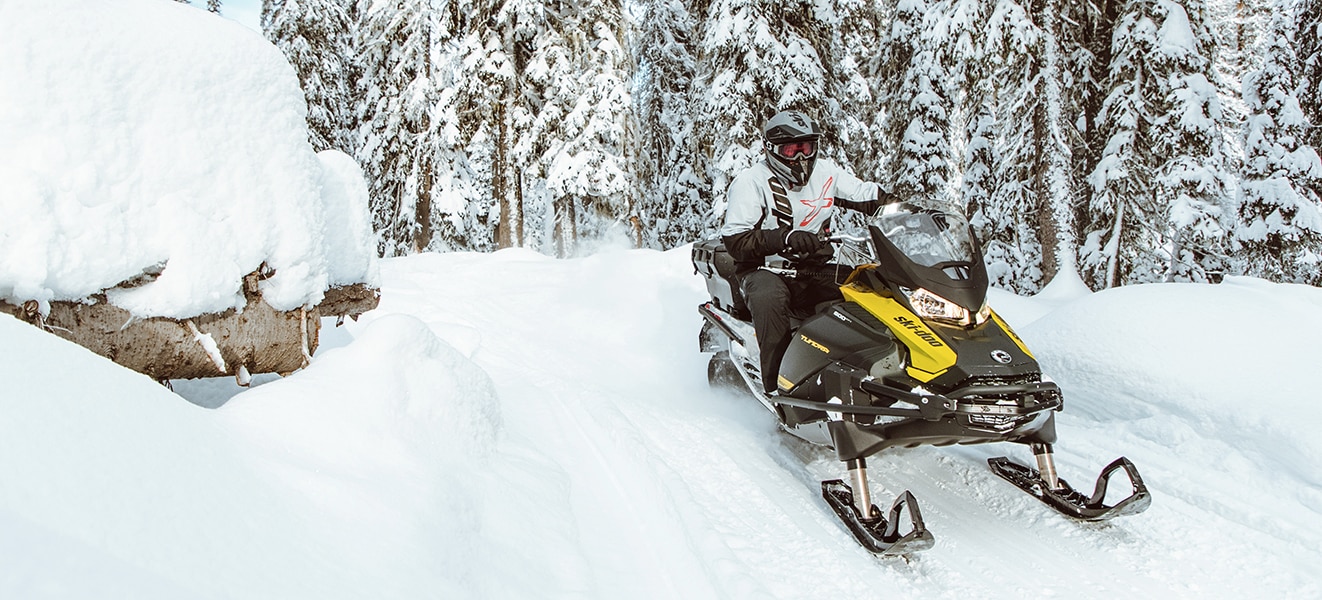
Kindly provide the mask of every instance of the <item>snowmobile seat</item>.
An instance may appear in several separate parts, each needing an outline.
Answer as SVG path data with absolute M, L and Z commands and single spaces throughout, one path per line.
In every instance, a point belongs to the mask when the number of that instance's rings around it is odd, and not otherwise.
M 740 320 L 749 321 L 751 316 L 738 285 L 734 259 L 728 252 L 719 238 L 713 238 L 694 243 L 692 254 L 692 261 L 697 273 L 703 276 L 709 293 L 715 305 Z

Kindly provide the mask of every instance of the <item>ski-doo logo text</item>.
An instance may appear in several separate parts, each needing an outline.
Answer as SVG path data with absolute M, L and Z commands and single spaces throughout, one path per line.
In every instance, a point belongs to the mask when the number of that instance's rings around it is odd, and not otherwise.
M 918 337 L 933 347 L 943 347 L 944 345 L 934 334 L 921 328 L 917 322 L 902 316 L 897 316 L 893 319 L 905 328 L 913 332 Z

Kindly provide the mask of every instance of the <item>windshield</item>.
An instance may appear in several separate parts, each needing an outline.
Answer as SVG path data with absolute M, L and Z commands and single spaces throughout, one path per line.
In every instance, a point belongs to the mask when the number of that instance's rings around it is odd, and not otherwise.
M 968 221 L 961 215 L 946 211 L 923 208 L 907 202 L 887 205 L 870 223 L 881 231 L 889 241 L 916 263 L 925 267 L 932 267 L 942 263 L 957 262 L 970 263 L 975 262 Z

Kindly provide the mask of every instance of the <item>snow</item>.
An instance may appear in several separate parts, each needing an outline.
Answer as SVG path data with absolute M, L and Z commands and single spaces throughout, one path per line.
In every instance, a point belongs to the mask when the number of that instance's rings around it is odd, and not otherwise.
M 260 17 L 262 0 L 223 0 L 221 13 L 224 17 L 232 19 L 257 32 L 261 31 Z
M 1322 417 L 1308 374 L 1318 364 L 1322 289 L 1235 277 L 1220 285 L 1152 284 L 1089 293 L 1061 276 L 1037 298 L 993 290 L 992 301 L 1067 394 L 1056 455 L 1063 476 L 1083 488 L 1108 461 L 1125 454 L 1139 466 L 1155 497 L 1148 512 L 1106 524 L 1080 524 L 1061 517 L 988 472 L 985 458 L 1005 454 L 1029 462 L 1027 450 L 1005 445 L 897 450 L 872 458 L 873 492 L 882 500 L 911 489 L 938 544 L 909 561 L 876 559 L 858 546 L 819 497 L 818 481 L 844 475 L 832 454 L 776 431 L 774 419 L 752 399 L 709 390 L 696 338 L 705 290 L 683 247 L 672 251 L 618 250 L 572 260 L 554 260 L 527 250 L 422 255 L 382 261 L 382 306 L 339 329 L 327 321 L 322 346 L 309 367 L 283 379 L 258 376 L 246 392 L 227 379 L 174 382 L 178 394 L 13 318 L 0 317 L 0 415 L 0 597 L 321 597 L 836 598 L 858 593 L 860 582 L 891 596 L 945 598 L 1070 595 L 1080 597 L 1317 597 L 1322 591 L 1314 566 L 1322 557 L 1322 445 L 1312 433 Z
M 187 327 L 194 337 L 193 339 L 201 345 L 210 359 L 216 366 L 221 373 L 228 373 L 225 362 L 218 345 L 210 333 L 202 333 L 191 320 L 186 321 Z M 237 378 L 242 381 L 243 375 L 240 374 Z
M 1198 56 L 1198 52 L 1196 40 L 1186 11 L 1183 6 L 1169 0 L 1159 0 L 1157 4 L 1166 17 L 1157 35 L 1158 47 L 1159 52 L 1177 59 L 1189 56 Z
M 238 277 L 266 262 L 276 270 L 265 292 L 292 307 L 313 300 L 326 285 L 363 280 L 381 284 L 382 305 L 353 323 L 323 322 L 320 349 L 307 367 L 285 378 L 259 374 L 243 389 L 231 378 L 174 382 L 173 391 L 29 324 L 0 316 L 0 598 L 671 598 L 1036 597 L 1313 598 L 1322 596 L 1322 441 L 1312 434 L 1322 417 L 1310 376 L 1320 359 L 1322 289 L 1233 276 L 1220 285 L 1153 284 L 1090 293 L 1074 272 L 1062 273 L 1033 298 L 993 289 L 990 299 L 1066 393 L 1056 453 L 1061 475 L 1084 489 L 1103 465 L 1123 454 L 1138 464 L 1155 497 L 1148 512 L 1101 525 L 1064 519 L 988 472 L 986 458 L 1004 454 L 1030 461 L 1022 447 L 987 446 L 893 450 L 869 459 L 874 494 L 881 503 L 907 489 L 915 493 L 938 545 L 908 560 L 876 558 L 859 547 L 820 498 L 819 481 L 844 475 L 833 454 L 777 431 L 774 418 L 750 398 L 708 389 L 696 306 L 707 298 L 685 246 L 668 252 L 610 249 L 572 260 L 555 260 L 528 250 L 420 255 L 376 262 L 361 170 L 343 153 L 313 154 L 306 141 L 300 94 L 288 65 L 252 31 L 171 0 L 86 2 L 0 1 L 0 289 L 6 300 L 81 298 L 169 260 L 159 281 L 111 298 L 140 314 L 188 315 L 234 305 Z
M 280 311 L 318 302 L 328 284 L 371 282 L 376 245 L 366 224 L 366 188 L 341 157 L 315 154 L 307 140 L 306 109 L 296 76 L 279 51 L 250 29 L 197 8 L 166 0 L 117 0 L 110 2 L 3 0 L 0 9 L 0 109 L 0 241 L 0 297 L 14 304 L 26 301 L 81 300 L 165 264 L 158 280 L 135 289 L 110 291 L 109 301 L 139 316 L 189 317 L 244 306 L 240 280 L 266 263 L 275 275 L 262 283 L 265 300 Z M 345 211 L 363 213 L 360 223 Z
M 317 154 L 322 166 L 321 190 L 324 214 L 323 236 L 328 280 L 329 285 L 347 285 L 361 282 L 376 286 L 379 276 L 375 252 L 377 238 L 372 226 L 368 203 L 368 190 L 360 167 L 351 156 L 336 150 L 326 150 Z

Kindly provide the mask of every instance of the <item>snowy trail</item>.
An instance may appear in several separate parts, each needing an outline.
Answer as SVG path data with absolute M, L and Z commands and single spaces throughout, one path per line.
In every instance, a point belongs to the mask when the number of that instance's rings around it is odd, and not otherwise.
M 858 546 L 820 497 L 820 481 L 844 476 L 832 453 L 779 432 L 771 415 L 751 398 L 709 389 L 696 334 L 705 291 L 682 250 L 610 251 L 582 259 L 555 260 L 526 251 L 416 256 L 382 262 L 382 307 L 340 328 L 327 327 L 313 364 L 289 377 L 262 376 L 245 392 L 228 379 L 176 382 L 175 392 L 24 323 L 0 317 L 0 376 L 12 382 L 0 399 L 0 586 L 0 598 L 108 597 L 285 598 L 768 598 L 837 600 L 843 597 L 1322 598 L 1316 564 L 1322 564 L 1322 441 L 1313 436 L 1322 416 L 1308 376 L 1318 363 L 1322 324 L 1294 323 L 1295 345 L 1281 345 L 1279 334 L 1252 328 L 1210 327 L 1259 310 L 1296 313 L 1322 306 L 1322 290 L 1244 280 L 1213 286 L 1141 286 L 1051 302 L 996 292 L 992 300 L 1067 393 L 1056 457 L 1063 476 L 1083 489 L 1108 462 L 1123 454 L 1137 463 L 1155 497 L 1147 513 L 1102 524 L 1070 522 L 991 473 L 985 459 L 1001 455 L 1031 462 L 1027 449 L 1006 445 L 891 450 L 868 460 L 878 505 L 907 489 L 915 494 L 938 543 L 910 560 L 878 559 Z
M 699 283 L 667 266 L 675 257 L 655 254 L 650 264 L 590 258 L 583 265 L 528 255 L 529 261 L 502 261 L 498 274 L 479 263 L 468 274 L 443 259 L 431 283 L 409 264 L 409 284 L 427 290 L 416 297 L 386 296 L 379 314 L 389 314 L 397 302 L 426 320 L 433 314 L 457 315 L 456 322 L 438 323 L 441 331 L 463 324 L 485 332 L 472 358 L 498 382 L 507 427 L 568 472 L 575 495 L 573 511 L 598 576 L 599 591 L 608 596 L 628 593 L 651 597 L 743 597 L 768 594 L 780 597 L 815 597 L 846 592 L 851 585 L 850 563 L 865 568 L 872 559 L 860 553 L 841 564 L 838 548 L 821 549 L 820 538 L 850 550 L 853 542 L 836 532 L 828 515 L 796 476 L 770 461 L 765 449 L 778 440 L 763 410 L 711 392 L 705 381 L 705 357 L 695 351 Z M 481 276 L 512 283 L 507 290 L 488 289 L 475 299 L 472 286 L 456 284 Z M 785 571 L 807 569 L 817 574 L 805 580 L 782 581 Z M 391 279 L 396 263 L 387 263 L 383 276 Z M 702 574 L 675 578 L 675 571 Z
M 1317 591 L 1302 567 L 1280 574 L 1266 556 L 1296 563 L 1277 547 L 1283 543 L 1317 559 L 1310 534 L 1292 534 L 1284 524 L 1257 529 L 1231 521 L 1253 511 L 1255 501 L 1205 498 L 1202 490 L 1226 491 L 1224 484 L 1180 474 L 1183 457 L 1170 458 L 1169 441 L 1141 422 L 1154 411 L 1136 398 L 1100 409 L 1087 407 L 1117 390 L 1072 389 L 1061 424 L 1060 467 L 1077 487 L 1091 489 L 1092 479 L 1111 460 L 1125 453 L 1135 460 L 1158 495 L 1153 509 L 1143 515 L 1105 524 L 1082 524 L 1065 520 L 995 476 L 984 466 L 987 457 L 1007 454 L 1026 464 L 1032 459 L 1025 449 L 1007 445 L 894 451 L 870 461 L 879 504 L 907 488 L 916 494 L 939 545 L 911 561 L 879 560 L 859 549 L 818 497 L 818 480 L 844 476 L 828 450 L 810 447 L 774 430 L 774 421 L 754 402 L 707 389 L 704 356 L 696 352 L 697 305 L 705 295 L 682 250 L 668 253 L 618 253 L 558 262 L 529 254 L 517 257 L 418 257 L 384 264 L 385 300 L 379 312 L 408 311 L 431 323 L 439 335 L 471 328 L 482 333 L 471 357 L 497 382 L 510 440 L 554 463 L 569 481 L 569 508 L 580 534 L 594 594 L 641 596 L 831 598 L 856 591 L 860 580 L 891 592 L 936 597 L 1060 594 L 1201 597 L 1265 590 L 1284 597 Z M 1177 422 L 1187 415 L 1159 415 Z M 393 282 L 414 288 L 401 293 Z

